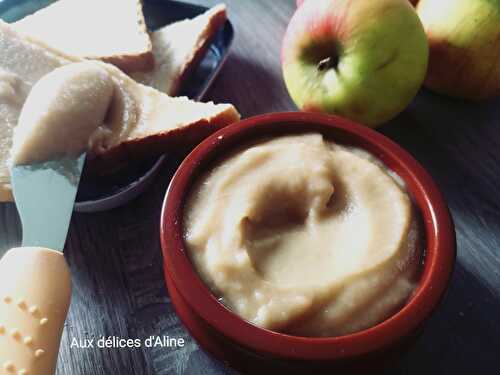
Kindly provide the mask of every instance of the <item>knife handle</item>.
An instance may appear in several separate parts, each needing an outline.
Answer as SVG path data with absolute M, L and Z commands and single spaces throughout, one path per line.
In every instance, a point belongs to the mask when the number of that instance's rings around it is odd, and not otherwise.
M 0 374 L 39 375 L 53 375 L 55 372 L 61 337 L 71 298 L 71 279 L 68 265 L 62 253 L 49 249 L 37 247 L 23 247 L 9 250 L 0 261 Z

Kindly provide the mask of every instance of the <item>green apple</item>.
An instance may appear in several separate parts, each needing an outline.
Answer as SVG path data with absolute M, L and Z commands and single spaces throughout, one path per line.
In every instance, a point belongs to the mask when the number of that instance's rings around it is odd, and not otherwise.
M 429 67 L 425 85 L 434 91 L 452 96 L 471 99 L 482 99 L 500 95 L 500 0 L 420 0 L 417 5 L 417 10 L 427 34 L 430 47 Z
M 292 98 L 299 108 L 308 111 L 318 111 L 337 114 L 374 127 L 389 120 L 403 110 L 415 96 L 425 77 L 428 59 L 428 45 L 426 35 L 415 11 L 408 0 L 310 0 L 304 2 L 296 11 L 287 28 L 282 47 L 282 66 L 285 83 Z
M 305 0 L 296 0 L 296 7 L 298 7 L 303 4 Z M 413 4 L 411 5 L 416 5 L 416 3 L 420 0 L 408 0 L 408 1 Z

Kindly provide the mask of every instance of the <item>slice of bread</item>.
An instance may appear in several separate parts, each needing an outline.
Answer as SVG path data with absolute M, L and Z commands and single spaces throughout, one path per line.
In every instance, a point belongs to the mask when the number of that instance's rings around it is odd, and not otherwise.
M 136 81 L 155 88 L 169 95 L 174 96 L 178 94 L 182 84 L 186 79 L 193 68 L 204 56 L 208 47 L 216 34 L 227 20 L 226 13 L 226 8 L 225 4 L 219 4 L 197 17 L 176 22 L 159 29 L 151 34 L 155 66 L 151 72 L 139 72 L 131 75 Z
M 186 97 L 171 97 L 153 88 L 138 83 L 115 67 L 109 64 L 103 64 L 115 81 L 115 91 L 107 117 L 100 131 L 102 136 L 94 137 L 88 153 L 89 170 L 95 172 L 108 171 L 113 168 L 119 167 L 134 160 L 161 154 L 168 150 L 182 152 L 186 151 L 217 130 L 239 120 L 240 115 L 233 105 L 196 102 Z
M 92 170 L 101 172 L 137 159 L 153 156 L 169 151 L 184 151 L 218 129 L 239 119 L 239 114 L 232 105 L 195 102 L 184 97 L 172 98 L 152 88 L 139 84 L 113 65 L 100 63 L 110 73 L 115 85 L 115 92 L 105 122 L 100 128 L 100 135 L 95 137 L 88 154 L 88 167 Z M 82 60 L 56 51 L 33 39 L 24 36 L 14 31 L 10 25 L 0 21 L 0 201 L 12 200 L 9 169 L 7 163 L 12 143 L 12 132 L 17 123 L 20 112 L 32 86 L 42 77 L 57 67 Z
M 17 31 L 42 41 L 49 46 L 72 56 L 91 59 L 97 59 L 111 63 L 119 67 L 126 72 L 147 71 L 153 68 L 154 64 L 151 41 L 145 24 L 141 0 L 60 0 L 14 23 L 13 26 Z

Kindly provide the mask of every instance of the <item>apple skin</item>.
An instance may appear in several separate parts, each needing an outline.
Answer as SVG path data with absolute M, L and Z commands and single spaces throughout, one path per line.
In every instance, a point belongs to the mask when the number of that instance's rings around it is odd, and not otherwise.
M 417 7 L 417 11 L 422 21 L 428 37 L 430 48 L 429 68 L 424 86 L 436 92 L 455 97 L 477 100 L 485 99 L 500 95 L 500 0 L 419 0 Z
M 417 93 L 425 77 L 428 59 L 428 42 L 421 23 L 411 4 L 406 0 L 310 0 L 304 2 L 296 11 L 289 24 L 282 44 L 282 67 L 285 83 L 292 98 L 299 108 L 306 111 L 318 111 L 340 115 L 372 127 L 382 124 L 403 111 Z M 319 62 L 329 58 L 333 66 L 326 66 Z
M 298 7 L 303 4 L 306 0 L 296 0 L 296 7 Z M 419 0 L 408 0 L 411 4 L 415 6 Z

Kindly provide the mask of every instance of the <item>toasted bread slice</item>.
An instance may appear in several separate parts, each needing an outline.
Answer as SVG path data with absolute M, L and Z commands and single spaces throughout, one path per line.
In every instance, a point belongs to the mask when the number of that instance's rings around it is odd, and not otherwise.
M 171 97 L 153 88 L 138 83 L 115 67 L 108 64 L 103 64 L 116 82 L 115 91 L 106 120 L 100 130 L 102 136 L 94 137 L 88 153 L 89 167 L 90 171 L 107 171 L 114 167 L 120 166 L 138 158 L 142 158 L 160 154 L 167 150 L 176 151 L 184 151 L 190 148 L 212 133 L 221 128 L 239 120 L 240 116 L 233 105 L 196 102 L 186 97 Z
M 151 72 L 137 73 L 131 75 L 136 81 L 155 88 L 169 95 L 174 96 L 178 94 L 182 84 L 186 80 L 192 69 L 204 55 L 215 35 L 226 21 L 226 8 L 225 4 L 219 4 L 206 12 L 192 19 L 188 19 L 176 22 L 159 29 L 151 34 L 155 66 Z
M 100 134 L 94 137 L 88 153 L 89 166 L 91 170 L 100 171 L 120 165 L 129 161 L 160 154 L 168 150 L 175 151 L 184 151 L 186 147 L 191 147 L 212 132 L 239 119 L 239 114 L 232 105 L 194 102 L 185 97 L 173 98 L 152 88 L 139 84 L 113 65 L 100 63 L 109 73 L 114 81 L 115 87 L 112 101 L 104 124 L 99 128 Z M 60 66 L 82 60 L 56 51 L 33 39 L 24 36 L 14 31 L 10 25 L 0 21 L 0 201 L 12 200 L 9 169 L 7 164 L 12 144 L 12 131 L 17 124 L 20 112 L 32 86 L 43 76 Z
M 90 59 L 97 59 L 111 63 L 119 67 L 126 72 L 145 71 L 152 69 L 154 65 L 151 40 L 147 31 L 142 10 L 142 0 L 60 0 L 47 7 L 14 23 L 14 28 L 23 34 L 34 37 L 51 47 L 73 56 Z

